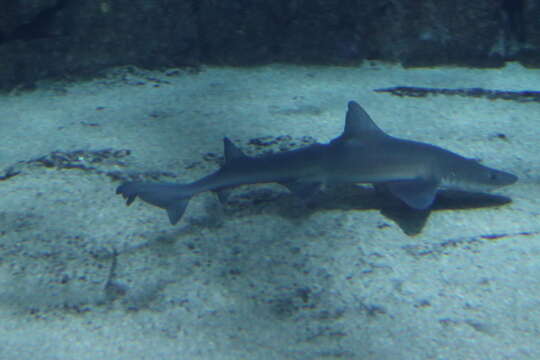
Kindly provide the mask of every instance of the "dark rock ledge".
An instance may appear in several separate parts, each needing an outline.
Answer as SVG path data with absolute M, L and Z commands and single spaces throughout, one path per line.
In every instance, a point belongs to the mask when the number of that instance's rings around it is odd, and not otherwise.
M 301 64 L 357 64 L 366 59 L 399 62 L 406 66 L 430 66 L 450 64 L 464 66 L 497 67 L 508 61 L 518 61 L 527 66 L 540 67 L 540 0 L 430 0 L 380 1 L 358 0 L 234 0 L 228 1 L 192 0 L 26 0 L 22 1 L 6 1 L 0 12 L 0 89 L 31 88 L 36 80 L 52 77 L 92 76 L 104 68 L 121 65 L 133 65 L 146 68 L 196 67 L 202 64 L 218 64 L 239 66 L 281 62 Z

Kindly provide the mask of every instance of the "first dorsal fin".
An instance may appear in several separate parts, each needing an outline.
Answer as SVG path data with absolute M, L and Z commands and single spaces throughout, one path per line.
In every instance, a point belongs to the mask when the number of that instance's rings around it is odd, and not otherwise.
M 224 149 L 225 163 L 228 163 L 236 159 L 244 158 L 248 157 L 235 145 L 233 144 L 231 140 L 226 137 L 224 139 Z
M 379 137 L 383 137 L 388 136 L 374 122 L 363 108 L 359 104 L 354 101 L 350 101 L 348 104 L 348 110 L 346 116 L 346 121 L 344 130 L 339 139 L 344 140 L 356 140 L 354 139 L 362 140 L 373 139 Z

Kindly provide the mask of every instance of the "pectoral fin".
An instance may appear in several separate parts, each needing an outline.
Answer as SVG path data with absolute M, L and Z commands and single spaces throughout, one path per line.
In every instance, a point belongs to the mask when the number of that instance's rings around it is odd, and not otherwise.
M 438 182 L 434 180 L 417 179 L 413 180 L 399 181 L 384 183 L 390 192 L 411 207 L 415 209 L 422 210 L 428 208 L 433 202 L 437 192 Z

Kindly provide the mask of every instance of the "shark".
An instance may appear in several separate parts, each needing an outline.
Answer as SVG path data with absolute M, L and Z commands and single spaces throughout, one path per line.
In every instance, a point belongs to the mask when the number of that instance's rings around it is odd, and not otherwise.
M 324 184 L 371 184 L 395 196 L 412 209 L 424 210 L 431 207 L 439 190 L 448 189 L 472 192 L 486 192 L 515 183 L 519 179 L 515 175 L 483 165 L 477 161 L 431 144 L 393 137 L 379 128 L 364 109 L 356 101 L 349 101 L 344 129 L 341 135 L 326 144 L 316 143 L 303 148 L 255 157 L 248 156 L 228 138 L 224 137 L 224 165 L 216 171 L 192 183 L 126 182 L 117 187 L 116 193 L 122 195 L 129 206 L 137 197 L 150 204 L 165 209 L 172 225 L 177 224 L 185 213 L 189 201 L 194 195 L 208 191 L 214 191 L 222 203 L 226 203 L 228 194 L 232 188 L 247 184 L 276 183 L 283 185 L 302 198 L 308 198 L 317 192 Z

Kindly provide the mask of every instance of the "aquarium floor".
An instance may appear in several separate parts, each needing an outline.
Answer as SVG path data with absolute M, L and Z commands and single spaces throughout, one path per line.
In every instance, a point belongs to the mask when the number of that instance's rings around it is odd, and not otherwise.
M 540 72 L 511 64 L 501 69 L 438 68 L 434 69 L 406 69 L 393 65 L 373 63 L 354 68 L 275 65 L 242 69 L 208 67 L 196 72 L 172 69 L 162 72 L 125 68 L 113 69 L 100 78 L 75 82 L 42 82 L 33 90 L 16 89 L 0 98 L 0 359 L 409 359 L 540 359 L 540 103 L 456 96 L 399 97 L 373 90 L 397 86 L 507 90 L 539 90 Z M 432 143 L 520 176 L 519 183 L 494 193 L 513 199 L 508 204 L 479 200 L 443 198 L 430 213 L 413 213 L 377 198 L 369 187 L 328 189 L 313 205 L 305 206 L 279 186 L 252 186 L 235 189 L 228 205 L 222 207 L 211 193 L 193 197 L 183 220 L 173 228 L 163 211 L 138 201 L 129 207 L 114 193 L 121 180 L 133 175 L 182 182 L 195 180 L 216 169 L 225 135 L 250 154 L 275 149 L 282 144 L 309 142 L 306 136 L 324 143 L 341 134 L 348 100 L 359 101 L 382 129 L 395 136 Z

